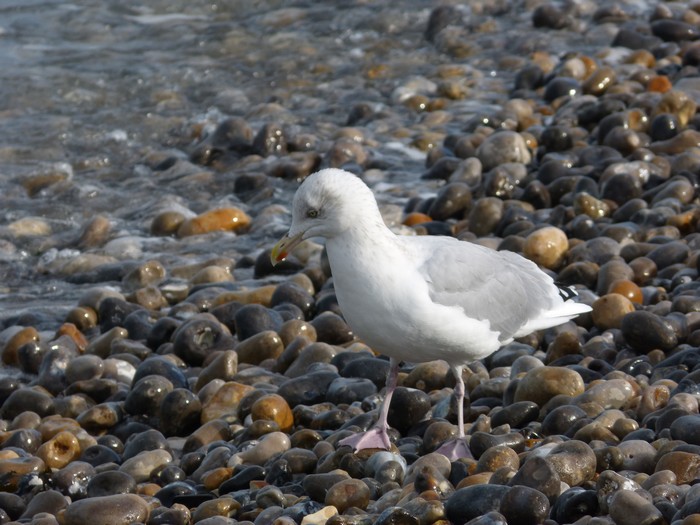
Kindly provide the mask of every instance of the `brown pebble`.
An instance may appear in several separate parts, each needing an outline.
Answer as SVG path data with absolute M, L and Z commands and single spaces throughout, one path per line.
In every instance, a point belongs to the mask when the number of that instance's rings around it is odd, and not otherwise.
M 74 324 L 80 331 L 84 332 L 96 326 L 97 322 L 97 314 L 93 308 L 77 306 L 70 310 L 66 317 L 65 322 Z
M 187 218 L 180 212 L 174 211 L 167 211 L 159 214 L 152 220 L 150 230 L 152 235 L 161 236 L 168 236 L 175 235 L 180 227 Z
M 272 296 L 277 287 L 276 285 L 267 285 L 246 290 L 239 290 L 227 292 L 224 292 L 215 298 L 211 307 L 222 305 L 231 302 L 239 302 L 245 304 L 260 304 L 264 306 L 270 306 Z
M 254 335 L 246 339 L 238 344 L 235 349 L 238 355 L 238 359 L 240 363 L 248 363 L 256 365 L 267 359 L 275 359 L 282 354 L 284 347 L 281 337 L 275 332 L 271 330 L 267 330 Z
M 63 323 L 58 329 L 54 337 L 54 340 L 64 335 L 65 335 L 71 338 L 80 352 L 84 352 L 88 345 L 88 341 L 86 337 L 82 334 L 74 324 L 70 323 Z
M 643 304 L 643 295 L 639 286 L 629 279 L 621 279 L 612 283 L 608 289 L 608 293 L 612 293 L 619 294 L 625 297 L 634 304 Z
M 363 510 L 367 508 L 370 498 L 370 493 L 369 488 L 363 481 L 356 479 L 346 479 L 334 484 L 328 491 L 325 498 L 325 504 L 336 507 L 339 513 L 342 513 L 350 507 L 356 507 Z
M 179 227 L 177 231 L 178 237 L 183 237 L 204 234 L 217 231 L 229 231 L 240 232 L 247 228 L 250 223 L 250 217 L 240 209 L 232 207 L 214 209 L 203 213 L 194 218 L 185 220 Z
M 661 456 L 655 467 L 655 472 L 666 470 L 670 470 L 676 475 L 678 484 L 690 483 L 700 476 L 700 455 L 682 451 L 673 451 Z
M 403 220 L 403 224 L 411 227 L 420 224 L 432 221 L 433 219 L 429 216 L 422 213 L 414 212 L 407 215 Z
M 514 398 L 514 402 L 523 401 L 532 401 L 542 406 L 553 397 L 560 394 L 571 396 L 576 396 L 584 392 L 584 383 L 582 378 L 578 372 L 567 368 L 547 366 L 533 369 L 527 372 L 517 385 Z
M 625 315 L 630 312 L 634 311 L 634 306 L 631 301 L 622 295 L 615 293 L 610 293 L 598 299 L 593 303 L 592 319 L 597 328 L 603 330 L 607 330 L 613 328 L 619 328 Z
M 481 456 L 478 461 L 476 469 L 478 473 L 483 472 L 494 472 L 500 468 L 506 467 L 516 472 L 521 464 L 517 453 L 511 448 L 505 445 L 499 445 L 488 449 Z
M 549 269 L 557 269 L 561 264 L 568 249 L 568 240 L 565 233 L 557 227 L 549 226 L 537 230 L 528 235 L 526 239 L 523 251 L 525 256 L 537 264 L 545 267 Z
M 285 400 L 280 396 L 276 394 L 268 394 L 260 398 L 254 402 L 251 408 L 251 416 L 253 421 L 260 420 L 268 420 L 273 421 L 278 424 L 281 431 L 286 432 L 290 432 L 294 423 L 294 418 L 291 409 Z
M 232 421 L 237 421 L 239 403 L 247 393 L 255 389 L 251 386 L 232 381 L 229 381 L 220 387 L 211 398 L 210 398 L 203 404 L 201 416 L 202 423 L 224 419 Z
M 62 468 L 72 461 L 77 460 L 81 453 L 80 445 L 77 438 L 69 431 L 61 431 L 48 441 L 42 444 L 36 452 L 36 456 L 40 458 L 50 469 L 58 469 Z
M 6 343 L 2 351 L 2 360 L 4 364 L 15 366 L 19 365 L 18 352 L 19 348 L 30 342 L 38 343 L 40 339 L 39 332 L 33 327 L 29 326 L 21 329 L 14 334 Z

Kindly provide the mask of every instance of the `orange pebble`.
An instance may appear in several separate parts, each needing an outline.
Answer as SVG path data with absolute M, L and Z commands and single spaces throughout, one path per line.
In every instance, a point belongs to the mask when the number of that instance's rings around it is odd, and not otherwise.
M 653 92 L 664 93 L 668 91 L 673 87 L 668 77 L 664 75 L 660 75 L 651 78 L 647 84 L 648 91 Z
M 276 394 L 269 394 L 263 396 L 254 402 L 251 408 L 251 416 L 253 421 L 260 420 L 267 420 L 276 422 L 282 432 L 289 432 L 293 426 L 294 422 L 293 414 L 285 399 Z
M 249 225 L 251 219 L 245 212 L 235 207 L 214 209 L 203 213 L 191 219 L 185 220 L 178 229 L 177 233 L 179 237 L 203 234 L 215 231 L 239 231 L 245 228 Z
M 412 226 L 423 223 L 432 221 L 431 217 L 423 213 L 413 212 L 406 216 L 403 222 L 404 225 L 408 226 Z
M 638 285 L 629 280 L 623 279 L 612 282 L 607 293 L 616 293 L 625 297 L 634 303 L 641 304 L 643 303 L 643 295 L 641 290 Z
M 66 322 L 61 325 L 57 330 L 55 338 L 58 338 L 65 335 L 71 338 L 75 343 L 80 352 L 84 351 L 88 345 L 88 341 L 86 337 L 80 332 L 76 325 L 72 323 Z

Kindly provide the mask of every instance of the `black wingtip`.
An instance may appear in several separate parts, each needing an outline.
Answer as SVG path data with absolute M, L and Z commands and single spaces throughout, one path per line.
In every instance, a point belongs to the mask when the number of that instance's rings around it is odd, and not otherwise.
M 566 301 L 575 297 L 578 296 L 577 292 L 572 286 L 568 286 L 555 282 L 556 287 L 557 286 L 559 294 L 565 302 Z

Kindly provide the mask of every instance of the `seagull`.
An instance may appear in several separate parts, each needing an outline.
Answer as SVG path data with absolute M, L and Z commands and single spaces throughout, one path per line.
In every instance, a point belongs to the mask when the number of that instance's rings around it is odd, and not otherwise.
M 574 289 L 560 287 L 533 262 L 513 252 L 497 251 L 472 243 L 445 236 L 398 236 L 385 225 L 372 190 L 357 176 L 341 169 L 324 169 L 306 177 L 293 198 L 291 227 L 270 251 L 272 264 L 280 263 L 302 240 L 318 237 L 324 238 L 338 304 L 346 321 L 355 334 L 374 350 L 391 358 L 385 394 L 376 425 L 366 432 L 355 434 L 340 441 L 340 445 L 350 445 L 356 450 L 372 448 L 391 449 L 387 417 L 401 362 L 447 361 L 456 380 L 454 391 L 458 406 L 457 437 L 437 449 L 451 460 L 471 456 L 464 432 L 463 402 L 465 391 L 462 373 L 466 365 L 489 355 L 515 339 L 535 331 L 559 325 L 592 309 L 587 305 L 573 301 Z

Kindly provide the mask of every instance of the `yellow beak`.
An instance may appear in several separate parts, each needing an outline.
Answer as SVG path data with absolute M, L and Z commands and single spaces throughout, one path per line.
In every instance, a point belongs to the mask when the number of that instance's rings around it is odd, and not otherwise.
M 271 264 L 274 266 L 286 258 L 289 254 L 302 240 L 303 233 L 300 233 L 290 238 L 288 235 L 283 236 L 273 247 L 271 253 Z

